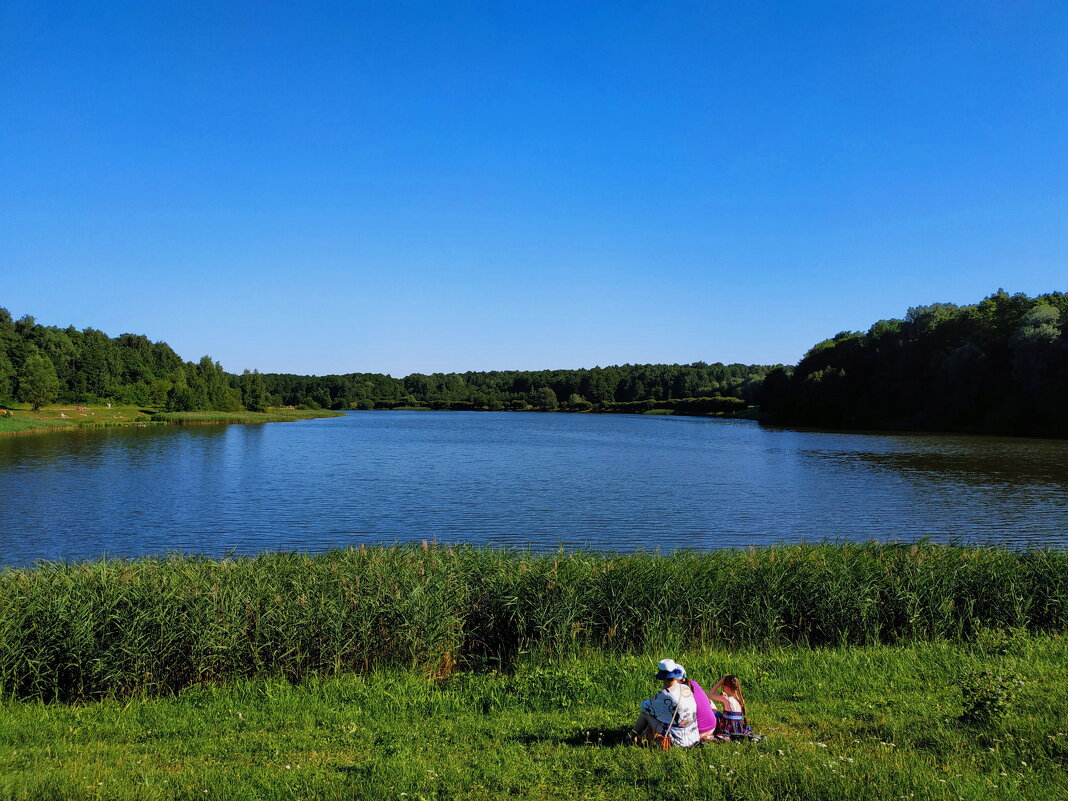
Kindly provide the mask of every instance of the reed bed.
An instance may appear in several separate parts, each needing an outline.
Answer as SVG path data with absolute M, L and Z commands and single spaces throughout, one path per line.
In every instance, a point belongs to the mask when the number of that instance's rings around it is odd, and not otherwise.
M 624 653 L 705 648 L 710 646 L 851 645 L 931 640 L 969 640 L 990 630 L 1044 632 L 1068 631 L 1068 552 L 924 544 L 809 544 L 746 550 L 608 555 L 583 552 L 549 554 L 427 544 L 340 550 L 316 555 L 277 553 L 217 560 L 186 556 L 66 563 L 46 562 L 0 571 L 0 696 L 60 700 L 173 692 L 186 687 L 226 680 L 269 676 L 299 679 L 401 666 L 441 677 L 461 668 L 505 667 L 523 653 L 560 659 L 591 652 Z
M 266 412 L 236 411 L 157 412 L 150 417 L 152 422 L 178 424 L 213 424 L 236 423 L 287 422 L 307 419 L 342 416 L 342 412 L 329 410 L 279 409 L 271 409 Z
M 76 426 L 75 421 L 60 419 L 38 419 L 22 415 L 17 416 L 10 413 L 0 416 L 0 435 L 33 432 L 41 432 L 59 429 L 68 429 Z

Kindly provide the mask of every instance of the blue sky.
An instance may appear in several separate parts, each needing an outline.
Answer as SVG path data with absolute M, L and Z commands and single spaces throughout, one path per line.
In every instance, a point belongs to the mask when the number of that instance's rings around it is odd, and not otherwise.
M 48 324 L 137 333 L 168 342 L 187 360 L 210 354 L 227 368 L 306 373 L 568 368 L 629 362 L 794 363 L 816 341 L 934 301 L 972 303 L 1000 288 L 1032 294 L 1068 288 L 1068 5 L 1060 0 L 939 2 L 626 2 L 68 3 L 8 0 L 0 5 L 0 305 Z

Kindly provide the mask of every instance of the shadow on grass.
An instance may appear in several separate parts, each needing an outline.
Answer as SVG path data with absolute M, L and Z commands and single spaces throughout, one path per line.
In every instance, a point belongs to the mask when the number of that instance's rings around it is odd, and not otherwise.
M 623 726 L 609 729 L 585 729 L 579 730 L 568 736 L 531 734 L 525 734 L 517 735 L 514 739 L 525 744 L 552 743 L 577 747 L 591 746 L 596 747 L 616 747 L 629 745 L 633 742 L 629 738 L 630 726 Z
M 630 737 L 631 730 L 629 725 L 610 729 L 585 729 L 577 731 L 569 736 L 526 734 L 518 735 L 514 739 L 527 745 L 539 743 L 551 743 L 576 747 L 615 747 L 636 745 Z M 762 735 L 747 736 L 735 735 L 729 740 L 703 740 L 693 747 L 703 747 L 715 748 L 741 742 L 757 743 L 766 738 Z

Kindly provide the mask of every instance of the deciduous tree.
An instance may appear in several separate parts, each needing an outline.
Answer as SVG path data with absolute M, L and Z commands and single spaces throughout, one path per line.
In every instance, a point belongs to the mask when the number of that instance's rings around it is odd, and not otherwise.
M 30 403 L 35 412 L 43 406 L 53 401 L 57 397 L 60 387 L 59 380 L 52 362 L 45 356 L 38 353 L 33 353 L 26 358 L 18 375 L 18 396 L 23 402 Z

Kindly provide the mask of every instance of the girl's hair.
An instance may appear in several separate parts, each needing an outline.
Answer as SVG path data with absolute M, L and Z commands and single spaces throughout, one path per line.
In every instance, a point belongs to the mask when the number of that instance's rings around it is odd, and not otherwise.
M 738 677 L 732 674 L 726 674 L 723 679 L 723 686 L 730 689 L 737 697 L 741 706 L 743 716 L 746 716 L 746 708 L 740 681 Z

